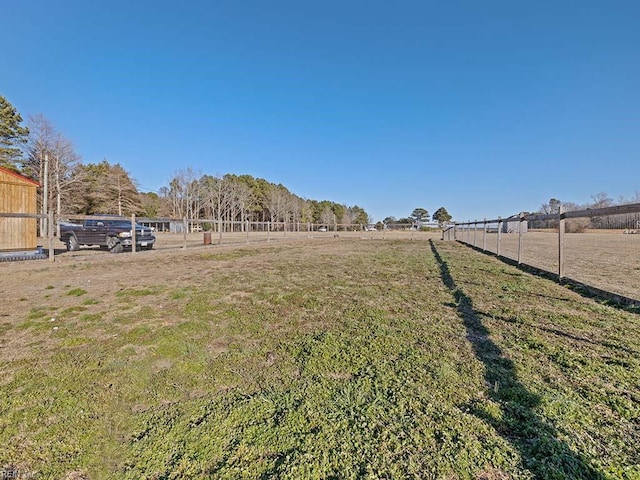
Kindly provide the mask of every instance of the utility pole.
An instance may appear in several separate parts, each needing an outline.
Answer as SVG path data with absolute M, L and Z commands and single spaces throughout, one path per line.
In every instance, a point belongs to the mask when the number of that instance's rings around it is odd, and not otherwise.
M 49 157 L 46 152 L 44 158 L 43 193 L 43 213 L 48 215 L 49 207 L 48 209 L 49 197 L 49 172 L 48 174 L 49 166 Z M 42 232 L 49 232 L 49 224 L 48 226 L 49 217 L 48 216 L 42 220 L 44 220 L 43 224 L 43 228 L 40 234 L 42 236 L 45 234 Z

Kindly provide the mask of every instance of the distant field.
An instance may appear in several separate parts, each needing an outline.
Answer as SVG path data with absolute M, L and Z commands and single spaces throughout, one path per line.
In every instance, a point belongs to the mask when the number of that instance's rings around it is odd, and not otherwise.
M 186 244 L 187 249 L 200 248 L 216 248 L 219 244 L 227 246 L 252 245 L 263 243 L 278 243 L 296 241 L 320 241 L 327 240 L 338 241 L 342 239 L 387 240 L 425 240 L 431 238 L 438 238 L 441 234 L 437 232 L 410 231 L 397 230 L 368 232 L 361 231 L 295 232 L 288 231 L 268 232 L 250 232 L 249 234 L 240 232 L 224 232 L 221 237 L 217 232 L 211 232 L 211 245 L 204 246 L 204 232 L 186 234 L 178 233 L 156 232 L 157 240 L 154 249 L 163 251 L 181 248 Z M 90 255 L 105 255 L 109 252 L 101 251 L 98 247 L 84 246 L 78 252 L 67 252 L 63 243 L 55 239 L 54 246 L 60 259 Z M 45 246 L 49 243 L 47 238 L 38 238 L 38 244 Z
M 587 233 L 565 234 L 565 275 L 575 280 L 607 291 L 640 300 L 640 234 L 624 234 L 620 231 L 612 232 L 595 231 Z M 522 262 L 526 264 L 554 273 L 558 272 L 558 237 L 556 232 L 527 232 L 523 239 L 524 244 Z M 501 234 L 501 255 L 517 260 L 518 234 Z M 495 253 L 497 246 L 497 234 L 487 234 L 486 241 L 487 250 Z M 478 231 L 475 238 L 475 246 L 483 247 L 482 231 Z M 474 243 L 473 233 L 470 234 L 470 244 Z M 465 233 L 464 240 L 468 238 Z
M 435 234 L 382 241 L 339 235 L 298 242 L 176 249 L 161 240 L 158 250 L 131 255 L 112 255 L 89 251 L 61 255 L 58 262 L 39 261 L 0 263 L 0 467 L 30 478 L 92 478 L 143 479 L 200 478 L 432 478 L 437 479 L 640 478 L 640 316 L 590 300 L 550 281 L 535 277 L 455 242 L 441 242 Z

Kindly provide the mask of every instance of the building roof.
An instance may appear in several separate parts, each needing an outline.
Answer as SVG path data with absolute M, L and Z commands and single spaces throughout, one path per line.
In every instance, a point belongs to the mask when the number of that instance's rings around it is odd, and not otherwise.
M 25 182 L 32 184 L 36 186 L 40 186 L 41 185 L 37 182 L 29 178 L 9 169 L 0 166 L 0 171 L 1 173 L 5 173 L 18 179 Z

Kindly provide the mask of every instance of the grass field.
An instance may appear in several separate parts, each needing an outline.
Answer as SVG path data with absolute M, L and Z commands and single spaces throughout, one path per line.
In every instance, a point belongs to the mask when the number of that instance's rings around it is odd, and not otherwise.
M 640 235 L 624 235 L 621 230 L 611 231 L 596 230 L 583 233 L 570 233 L 565 235 L 564 264 L 566 277 L 593 287 L 640 301 Z M 527 232 L 523 237 L 522 263 L 557 274 L 558 270 L 558 233 L 552 230 Z M 482 229 L 476 235 L 470 234 L 460 234 L 461 239 L 479 248 L 483 248 L 486 241 L 486 251 L 497 253 L 497 234 L 487 234 L 483 243 Z M 518 249 L 518 234 L 502 234 L 501 239 L 501 256 L 516 260 Z
M 407 478 L 462 479 L 593 478 L 640 479 L 640 315 L 603 305 L 547 280 L 535 277 L 455 242 L 443 242 L 434 237 L 428 241 L 340 239 L 210 249 L 64 258 L 58 262 L 25 262 L 0 266 L 0 466 L 33 478 L 101 479 L 254 478 Z

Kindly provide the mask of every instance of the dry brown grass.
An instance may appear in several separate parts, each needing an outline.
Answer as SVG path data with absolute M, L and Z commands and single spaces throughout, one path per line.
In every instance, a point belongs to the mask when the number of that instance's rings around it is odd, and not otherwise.
M 187 286 L 192 289 L 205 285 L 213 278 L 243 269 L 257 273 L 274 250 L 286 249 L 306 244 L 310 247 L 305 254 L 314 257 L 320 252 L 339 257 L 350 250 L 346 246 L 353 241 L 383 240 L 382 232 L 368 232 L 367 236 L 354 232 L 340 232 L 336 239 L 332 232 L 307 234 L 287 232 L 286 237 L 271 237 L 271 242 L 261 241 L 259 237 L 250 237 L 250 245 L 237 240 L 245 234 L 225 235 L 225 245 L 203 245 L 201 233 L 188 234 L 187 249 L 183 249 L 183 235 L 159 233 L 155 250 L 132 253 L 112 254 L 95 247 L 83 247 L 77 252 L 61 252 L 53 262 L 42 260 L 0 263 L 0 324 L 26 318 L 51 320 L 49 327 L 53 329 L 62 320 L 77 322 L 82 316 L 98 312 L 107 317 L 117 317 L 120 310 L 129 314 L 159 307 L 169 312 L 181 299 L 166 299 L 162 305 L 157 305 L 156 292 L 145 293 L 146 289 L 178 290 Z M 20 358 L 22 349 L 29 344 L 29 334 L 24 331 L 5 339 L 0 350 L 0 360 Z M 430 238 L 437 238 L 438 234 L 421 232 L 398 232 L 391 238 L 412 238 L 423 243 Z M 181 321 L 177 317 L 153 318 L 153 323 L 169 325 Z M 233 291 L 233 297 L 249 296 L 251 292 Z M 296 278 L 290 274 L 288 280 L 295 283 Z M 95 336 L 110 333 L 94 331 Z M 110 300 L 109 309 L 105 308 L 106 299 Z M 300 261 L 305 262 L 303 254 Z
M 640 235 L 623 234 L 621 230 L 588 230 L 583 233 L 567 233 L 565 237 L 565 277 L 616 294 L 640 300 Z M 204 245 L 204 233 L 191 233 L 186 235 L 158 232 L 155 251 L 179 253 L 185 245 L 188 250 L 202 249 L 214 252 L 247 245 L 255 246 L 285 244 L 304 242 L 337 242 L 345 240 L 398 240 L 409 239 L 423 242 L 431 238 L 439 238 L 440 233 L 432 232 L 400 231 L 360 232 L 287 232 L 228 233 L 224 233 L 221 237 L 213 231 L 211 245 Z M 522 260 L 524 264 L 553 273 L 558 273 L 558 243 L 557 232 L 541 230 L 528 232 L 524 237 Z M 55 242 L 57 262 L 65 262 L 97 257 L 113 259 L 111 255 L 94 247 L 83 247 L 78 252 L 67 252 L 62 249 L 62 244 Z M 501 234 L 501 256 L 517 260 L 518 234 Z M 475 236 L 458 233 L 458 237 L 479 248 L 483 248 L 483 235 L 479 230 Z M 486 237 L 486 250 L 496 254 L 497 234 L 488 233 Z M 46 239 L 40 239 L 40 244 L 46 245 Z M 148 251 L 139 255 L 149 255 Z
M 619 231 L 591 231 L 587 233 L 565 234 L 565 276 L 582 283 L 620 295 L 640 300 L 640 235 L 623 234 Z M 554 273 L 558 273 L 558 237 L 556 232 L 527 232 L 523 237 L 522 263 Z M 501 234 L 501 255 L 511 259 L 517 259 L 518 245 L 518 234 Z M 497 234 L 486 234 L 486 249 L 496 254 L 497 244 Z M 475 238 L 475 246 L 483 248 L 482 232 L 478 231 Z M 474 245 L 473 232 L 468 240 Z

